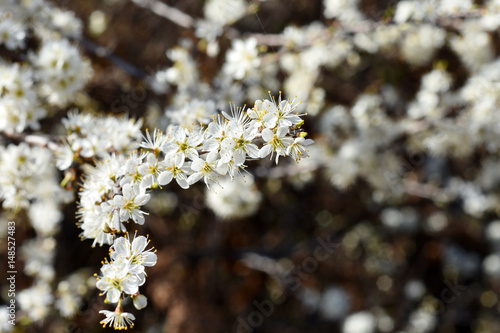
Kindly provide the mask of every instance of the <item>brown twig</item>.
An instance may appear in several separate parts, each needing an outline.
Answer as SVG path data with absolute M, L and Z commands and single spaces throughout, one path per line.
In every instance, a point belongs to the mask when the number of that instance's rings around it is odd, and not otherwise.
M 186 28 L 190 28 L 194 26 L 194 19 L 187 14 L 179 10 L 174 7 L 169 6 L 161 2 L 154 0 L 130 0 L 134 3 L 139 6 L 150 10 L 157 15 L 167 19 L 180 26 Z
M 38 135 L 20 133 L 10 130 L 0 131 L 0 134 L 4 137 L 13 140 L 17 142 L 24 142 L 30 145 L 43 147 L 55 151 L 59 150 L 59 147 L 57 143 L 55 138 L 53 137 Z

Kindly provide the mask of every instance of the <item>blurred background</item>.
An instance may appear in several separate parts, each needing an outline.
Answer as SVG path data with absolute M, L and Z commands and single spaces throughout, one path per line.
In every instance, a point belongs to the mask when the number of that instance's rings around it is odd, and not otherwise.
M 185 191 L 174 185 L 152 193 L 145 225 L 138 226 L 139 234 L 147 234 L 157 251 L 158 263 L 147 270 L 148 282 L 140 289 L 150 302 L 144 310 L 135 312 L 135 332 L 319 332 L 365 333 L 384 332 L 500 332 L 499 302 L 500 281 L 499 156 L 498 100 L 500 91 L 499 36 L 499 1 L 461 1 L 235 0 L 131 0 L 52 1 L 54 7 L 70 11 L 82 22 L 82 34 L 71 39 L 91 62 L 94 73 L 85 90 L 71 105 L 91 113 L 144 118 L 144 128 L 164 128 L 177 117 L 198 112 L 203 115 L 229 109 L 229 102 L 252 108 L 256 99 L 269 99 L 269 93 L 302 100 L 299 111 L 307 114 L 303 128 L 315 142 L 309 149 L 309 157 L 298 162 L 282 157 L 277 165 L 269 159 L 248 162 L 248 169 L 255 181 L 229 184 L 218 193 L 208 192 L 202 182 Z M 56 240 L 55 271 L 58 278 L 79 271 L 90 276 L 99 270 L 108 248 L 91 248 L 91 240 L 80 241 L 74 215 L 75 203 L 64 206 L 64 220 Z M 97 290 L 90 288 L 74 316 L 63 320 L 54 310 L 40 323 L 16 326 L 13 332 L 100 332 L 101 309 L 107 308 Z M 68 113 L 71 108 L 63 108 L 40 123 L 49 133 Z M 16 237 L 19 244 L 34 235 L 29 226 L 18 223 Z M 19 274 L 16 287 L 21 290 L 33 283 L 29 276 Z M 236 46 L 239 41 L 256 40 L 256 46 Z M 22 212 L 14 218 L 19 222 L 27 218 Z

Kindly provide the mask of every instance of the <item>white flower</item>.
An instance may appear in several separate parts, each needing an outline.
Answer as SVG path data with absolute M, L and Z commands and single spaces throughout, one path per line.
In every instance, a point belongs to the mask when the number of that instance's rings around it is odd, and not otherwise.
M 32 226 L 37 232 L 37 234 L 41 235 L 50 236 L 55 234 L 58 228 L 59 224 L 63 217 L 62 213 L 59 208 L 54 201 L 50 200 L 41 200 L 32 204 L 28 212 Z
M 50 10 L 50 21 L 54 28 L 58 31 L 62 32 L 65 36 L 76 37 L 80 37 L 82 32 L 82 21 L 77 18 L 73 12 L 59 9 L 60 8 L 54 8 Z
M 222 26 L 226 24 L 231 23 L 237 20 L 244 15 L 246 10 L 247 4 L 245 0 L 211 0 L 205 1 L 204 10 L 204 14 L 206 19 L 217 24 L 218 25 Z
M 161 147 L 167 142 L 167 137 L 160 131 L 156 129 L 155 129 L 152 138 L 148 130 L 146 130 L 146 136 L 143 136 L 143 141 L 140 145 L 140 147 L 147 149 L 152 149 L 155 154 L 160 151 Z
M 52 304 L 54 300 L 53 293 L 50 286 L 45 282 L 38 281 L 34 286 L 25 289 L 19 292 L 17 299 L 19 303 L 20 308 L 26 312 L 32 321 L 37 321 L 41 320 L 46 317 L 49 313 Z
M 41 280 L 48 282 L 52 281 L 55 275 L 54 262 L 56 243 L 56 239 L 49 237 L 45 238 L 36 238 L 25 242 L 21 247 L 21 256 L 24 261 L 24 273 L 29 276 L 33 276 Z
M 96 285 L 106 296 L 106 300 L 111 303 L 117 303 L 120 299 L 122 292 L 126 294 L 133 295 L 138 292 L 138 287 L 146 281 L 140 279 L 137 275 L 130 272 L 131 266 L 126 262 L 115 262 L 104 264 L 101 270 L 102 276 L 97 278 L 98 279 Z M 140 267 L 144 267 L 141 265 L 134 265 Z
M 70 168 L 73 162 L 75 153 L 72 150 L 70 145 L 66 144 L 59 146 L 59 148 L 55 153 L 57 158 L 56 163 L 57 168 L 62 171 L 67 169 Z
M 170 109 L 165 111 L 165 115 L 171 125 L 178 125 L 187 128 L 196 128 L 200 124 L 208 124 L 211 120 L 211 116 L 216 115 L 215 103 L 210 100 L 203 100 L 193 99 L 195 100 L 186 101 L 182 107 L 171 110 Z
M 206 160 L 199 158 L 195 159 L 192 163 L 191 168 L 196 172 L 189 176 L 188 181 L 189 185 L 191 185 L 203 178 L 206 185 L 210 189 L 211 185 L 217 183 L 216 177 L 217 179 L 219 176 L 217 172 L 217 165 L 218 161 L 217 158 L 218 152 L 214 151 L 206 155 Z
M 0 331 L 3 332 L 11 332 L 15 326 L 8 322 L 12 319 L 10 317 L 9 308 L 6 306 L 0 306 Z
M 277 126 L 281 127 L 285 126 L 289 127 L 297 124 L 301 122 L 301 119 L 298 113 L 295 112 L 300 102 L 295 103 L 295 99 L 291 101 L 289 100 L 281 100 L 281 93 L 278 102 L 276 102 L 273 96 L 271 100 L 272 101 L 266 100 L 262 103 L 262 111 L 264 114 L 262 118 L 266 127 L 271 128 L 271 129 Z
M 119 209 L 119 216 L 121 221 L 128 221 L 131 217 L 135 223 L 142 225 L 145 221 L 144 214 L 148 214 L 139 209 L 140 207 L 146 204 L 150 200 L 150 195 L 145 193 L 143 189 L 142 190 L 137 186 L 132 187 L 130 184 L 124 184 L 122 191 L 123 195 L 117 195 L 113 198 L 114 206 Z
M 63 106 L 70 102 L 75 93 L 81 90 L 92 75 L 92 68 L 89 61 L 83 59 L 79 51 L 75 46 L 71 45 L 67 39 L 53 40 L 43 43 L 38 53 L 31 56 L 30 60 L 37 69 L 37 77 L 41 82 L 41 93 L 48 97 L 48 101 L 52 104 Z
M 254 144 L 252 142 L 255 137 L 257 133 L 256 128 L 250 128 L 246 130 L 240 127 L 238 127 L 231 131 L 231 136 L 224 139 L 221 143 L 221 152 L 220 150 L 221 160 L 225 163 L 229 162 L 232 159 L 234 159 L 234 163 L 238 166 L 243 165 L 246 159 L 247 154 L 253 158 L 257 158 L 259 154 L 259 148 Z
M 220 145 L 222 141 L 228 137 L 230 129 L 229 128 L 229 123 L 221 118 L 219 115 L 215 120 L 209 124 L 205 132 L 206 138 L 203 143 L 203 150 L 211 152 L 212 151 L 220 149 Z
M 111 247 L 112 251 L 110 256 L 113 261 L 120 261 L 127 262 L 131 265 L 140 265 L 150 267 L 155 265 L 157 260 L 157 255 L 151 250 L 153 249 L 145 250 L 145 249 L 149 242 L 147 238 L 143 236 L 135 237 L 131 244 L 126 237 L 121 237 L 116 239 Z
M 342 333 L 372 333 L 375 331 L 376 321 L 374 315 L 367 311 L 361 311 L 363 312 L 358 312 L 351 315 L 346 318 L 342 326 Z
M 115 330 L 122 330 L 122 329 L 126 330 L 130 325 L 131 329 L 134 325 L 133 320 L 135 320 L 135 316 L 130 313 L 119 311 L 114 311 L 102 310 L 98 312 L 103 314 L 107 317 L 100 322 L 105 328 L 108 323 L 110 328 L 112 325 Z
M 146 189 L 152 186 L 157 182 L 157 178 L 162 171 L 164 167 L 164 162 L 159 162 L 153 153 L 149 153 L 146 157 L 146 162 L 142 163 L 138 168 L 138 171 L 143 177 L 141 184 L 141 187 Z
M 162 149 L 162 150 L 167 156 L 171 155 L 175 156 L 176 160 L 179 164 L 184 162 L 186 156 L 192 160 L 198 158 L 198 152 L 196 149 L 203 141 L 203 136 L 198 133 L 189 132 L 180 126 L 176 126 L 173 130 L 173 141 L 167 142 Z
M 445 30 L 430 24 L 419 24 L 412 27 L 406 35 L 401 44 L 401 52 L 406 61 L 412 65 L 419 66 L 424 66 L 431 60 L 435 53 L 446 41 L 446 32 Z
M 8 50 L 14 50 L 20 48 L 24 48 L 25 44 L 24 42 L 26 37 L 26 33 L 24 27 L 20 23 L 8 18 L 2 17 L 2 19 L 0 22 L 0 43 L 5 45 Z
M 231 48 L 226 55 L 226 62 L 222 69 L 225 74 L 238 80 L 241 80 L 248 76 L 251 72 L 257 69 L 260 64 L 260 60 L 258 57 L 257 40 L 254 38 L 250 38 L 245 41 L 238 39 L 234 40 Z
M 184 90 L 196 83 L 199 83 L 198 76 L 198 71 L 195 62 L 191 56 L 188 50 L 181 47 L 175 47 L 167 51 L 167 57 L 174 63 L 173 66 L 165 70 L 164 76 L 167 82 L 171 84 L 176 84 L 180 90 Z
M 340 20 L 340 21 L 349 22 L 361 21 L 363 18 L 363 16 L 358 9 L 359 0 L 323 0 L 324 7 L 324 16 L 327 18 L 336 18 Z
M 221 188 L 218 192 L 212 191 L 206 191 L 206 202 L 208 207 L 213 210 L 216 215 L 224 219 L 243 218 L 253 215 L 257 211 L 262 198 L 261 194 L 256 187 L 252 176 L 246 177 L 238 176 L 233 180 L 227 176 L 220 182 Z
M 285 126 L 276 129 L 276 132 L 266 127 L 262 132 L 262 136 L 267 144 L 262 147 L 259 154 L 259 157 L 263 158 L 275 152 L 276 152 L 276 165 L 278 162 L 279 156 L 285 156 L 288 147 L 293 143 L 293 139 L 289 137 L 286 137 L 289 128 Z
M 169 184 L 174 177 L 180 187 L 185 189 L 189 188 L 187 177 L 191 172 L 190 168 L 184 163 L 181 156 L 177 155 L 176 157 L 172 156 L 166 156 L 164 162 L 164 171 L 161 172 L 158 177 L 158 182 L 161 186 Z M 176 158 L 179 159 L 176 163 Z
M 299 162 L 301 158 L 306 157 L 308 157 L 308 152 L 305 147 L 306 147 L 314 143 L 314 141 L 310 139 L 306 139 L 302 137 L 297 137 L 291 145 L 287 147 L 286 152 L 287 155 L 291 155 L 293 159 L 297 162 Z

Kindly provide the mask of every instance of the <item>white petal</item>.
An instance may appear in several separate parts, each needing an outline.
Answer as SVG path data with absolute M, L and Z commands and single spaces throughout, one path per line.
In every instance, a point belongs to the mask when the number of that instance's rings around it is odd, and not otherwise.
M 306 139 L 303 144 L 303 146 L 308 146 L 314 143 L 314 140 L 310 139 Z
M 113 204 L 118 207 L 122 207 L 127 203 L 122 195 L 115 195 L 115 197 L 113 199 Z M 102 207 L 102 204 L 101 205 Z
M 147 305 L 147 298 L 143 295 L 139 295 L 135 297 L 133 297 L 133 301 L 134 307 L 138 310 L 140 310 L 146 307 Z
M 150 194 L 145 194 L 147 193 L 139 195 L 135 198 L 134 203 L 140 205 L 140 206 L 144 205 L 148 202 L 150 198 Z
M 262 136 L 265 141 L 268 142 L 272 140 L 274 136 L 274 134 L 272 130 L 268 128 L 265 128 L 262 132 Z
M 193 160 L 199 157 L 197 150 L 193 149 L 195 148 L 191 148 L 186 151 L 186 153 L 188 158 L 192 160 Z
M 116 256 L 120 256 L 124 258 L 128 258 L 130 255 L 130 243 L 127 238 L 123 237 L 116 238 L 113 244 L 113 250 L 115 250 L 111 253 Z M 114 257 L 113 260 L 115 260 Z
M 260 158 L 263 158 L 269 155 L 273 150 L 273 146 L 268 144 L 261 148 L 259 154 Z
M 184 154 L 177 154 L 175 157 L 174 164 L 177 168 L 181 168 L 185 161 L 185 157 Z
M 176 178 L 176 180 L 178 184 L 181 188 L 185 189 L 189 188 L 189 184 L 188 182 L 184 175 L 182 175 L 183 177 L 182 178 L 180 177 L 181 175 L 178 175 Z
M 229 137 L 225 139 L 221 142 L 221 148 L 224 149 L 232 149 L 236 146 L 236 142 L 234 138 L 230 137 Z
M 221 159 L 222 162 L 225 163 L 229 163 L 229 162 L 232 158 L 232 150 L 226 150 L 224 149 L 220 151 Z
M 141 264 L 144 266 L 150 267 L 155 265 L 157 261 L 157 256 L 155 253 L 149 252 L 147 252 L 142 254 L 143 261 Z
M 134 196 L 134 192 L 131 185 L 129 184 L 125 184 L 123 187 L 122 191 L 124 195 L 124 197 L 128 199 L 129 200 Z
M 274 128 L 276 126 L 278 118 L 276 114 L 273 114 L 269 113 L 265 115 L 264 115 L 263 119 L 265 123 L 266 127 L 270 128 Z
M 120 214 L 119 212 L 120 220 L 121 221 L 128 221 L 130 217 L 130 216 L 129 212 L 125 209 L 120 209 Z
M 152 186 L 154 178 L 152 175 L 149 175 L 142 179 L 141 186 L 144 188 L 148 188 Z
M 153 153 L 149 153 L 147 156 L 146 161 L 147 159 L 148 164 L 152 165 L 156 165 L 157 161 L 157 160 L 154 154 Z
M 219 145 L 219 144 L 218 140 L 214 139 L 210 139 L 206 141 L 205 142 L 203 146 L 203 150 L 208 151 L 210 151 L 218 149 Z
M 207 155 L 206 160 L 208 163 L 212 163 L 216 161 L 218 153 L 217 151 L 213 151 L 211 152 Z
M 279 122 L 279 126 L 282 127 L 289 127 L 293 125 L 291 121 L 287 119 L 281 119 Z
M 252 158 L 258 158 L 259 156 L 259 151 L 258 147 L 254 144 L 249 144 L 246 146 L 247 152 L 248 150 L 248 155 Z
M 134 276 L 128 278 L 122 282 L 122 288 L 124 292 L 130 295 L 132 295 L 138 292 L 139 279 Z
M 132 243 L 132 251 L 135 256 L 138 253 L 142 253 L 146 247 L 148 243 L 148 242 L 147 238 L 143 236 L 139 236 L 134 239 Z
M 145 175 L 149 173 L 149 166 L 147 164 L 143 164 L 138 167 L 138 171 L 141 175 Z
M 106 294 L 107 296 L 107 300 L 112 303 L 117 303 L 120 297 L 121 293 L 117 288 L 113 288 L 109 290 L 108 290 Z
M 164 185 L 166 185 L 170 183 L 173 177 L 173 173 L 170 171 L 163 171 L 158 177 L 158 183 L 163 186 Z
M 233 154 L 234 161 L 236 165 L 241 165 L 245 162 L 246 154 L 244 150 L 242 149 L 238 149 L 234 151 Z
M 276 134 L 277 134 L 277 136 L 281 138 L 283 137 L 288 133 L 289 127 L 285 126 L 281 126 L 283 127 L 279 127 Z
M 200 158 L 196 158 L 198 159 L 194 159 L 191 165 L 192 170 L 197 171 L 199 171 L 203 169 L 205 165 L 205 161 Z
M 174 129 L 174 136 L 176 141 L 179 141 L 184 142 L 186 135 L 185 131 L 182 127 L 178 126 L 177 125 Z
M 203 174 L 199 172 L 193 174 L 188 177 L 187 182 L 190 186 L 191 185 L 199 181 L 203 176 Z
M 223 175 L 227 174 L 229 168 L 229 164 L 227 163 L 225 163 L 221 160 L 220 160 L 217 165 L 216 170 L 219 174 Z
M 132 213 L 132 218 L 136 224 L 143 225 L 145 221 L 145 216 L 144 218 L 142 211 L 140 214 L 137 210 Z

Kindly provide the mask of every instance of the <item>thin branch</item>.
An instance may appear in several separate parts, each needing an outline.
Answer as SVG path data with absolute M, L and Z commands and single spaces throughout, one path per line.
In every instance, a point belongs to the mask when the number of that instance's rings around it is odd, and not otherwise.
M 411 195 L 432 200 L 445 202 L 449 202 L 455 198 L 456 194 L 444 189 L 439 188 L 433 185 L 420 183 L 416 181 L 405 179 L 403 181 L 404 187 L 407 193 Z
M 171 7 L 161 2 L 154 0 L 130 0 L 134 3 L 139 6 L 150 10 L 157 15 L 165 18 L 182 27 L 186 28 L 190 28 L 194 26 L 194 19 L 190 16 L 179 10 L 173 7 Z
M 30 145 L 34 146 L 38 146 L 42 147 L 47 148 L 55 152 L 55 151 L 59 150 L 59 145 L 54 141 L 56 141 L 55 137 L 37 135 L 29 134 L 18 133 L 14 131 L 10 130 L 0 131 L 0 134 L 4 137 L 13 140 L 17 142 L 24 142 Z
M 277 46 L 281 46 L 285 45 L 288 41 L 288 38 L 281 34 L 261 34 L 256 33 L 252 34 L 249 34 L 248 37 L 252 37 L 256 39 L 258 44 L 258 45 Z
M 99 45 L 83 37 L 77 39 L 77 41 L 87 49 L 91 53 L 99 57 L 107 59 L 112 63 L 118 67 L 122 69 L 130 75 L 138 79 L 144 79 L 149 76 L 146 72 L 139 68 L 129 63 L 115 54 L 111 50 Z
M 278 278 L 286 273 L 286 269 L 277 261 L 269 257 L 257 254 L 258 253 L 246 253 L 241 260 L 247 267 L 263 272 L 267 274 Z

